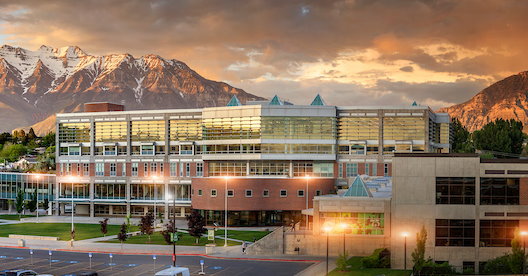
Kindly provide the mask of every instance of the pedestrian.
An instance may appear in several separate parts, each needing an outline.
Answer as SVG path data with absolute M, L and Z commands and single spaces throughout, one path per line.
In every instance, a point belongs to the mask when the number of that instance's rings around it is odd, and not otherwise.
M 244 241 L 242 245 L 242 251 L 244 255 L 245 253 L 245 251 L 247 247 L 247 243 Z

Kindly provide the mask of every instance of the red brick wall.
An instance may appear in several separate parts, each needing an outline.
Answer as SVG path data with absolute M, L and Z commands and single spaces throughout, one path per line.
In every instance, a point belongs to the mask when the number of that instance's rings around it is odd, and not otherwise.
M 306 190 L 306 180 L 301 178 L 297 179 L 246 179 L 233 178 L 228 180 L 228 189 L 234 189 L 234 197 L 228 198 L 228 209 L 233 210 L 301 210 L 306 208 L 306 197 L 298 197 L 297 190 Z M 225 180 L 222 178 L 194 178 L 192 181 L 192 188 L 195 192 L 192 196 L 192 207 L 197 209 L 212 210 L 224 210 L 224 200 Z M 312 198 L 315 196 L 316 190 L 321 190 L 322 194 L 327 194 L 334 190 L 335 179 L 311 179 L 309 182 L 309 206 L 312 207 Z M 245 197 L 245 189 L 250 189 L 254 192 L 252 197 Z M 287 189 L 287 197 L 280 197 L 280 190 Z M 217 192 L 217 197 L 211 197 L 211 190 L 216 188 Z M 264 189 L 269 190 L 269 197 L 262 197 Z M 203 191 L 202 196 L 198 196 L 198 189 Z
M 365 163 L 358 163 L 358 174 L 361 175 L 365 174 L 365 165 L 366 167 Z
M 87 112 L 96 112 L 115 111 L 124 111 L 125 107 L 122 105 L 115 104 L 109 103 L 85 103 L 84 106 L 84 111 Z

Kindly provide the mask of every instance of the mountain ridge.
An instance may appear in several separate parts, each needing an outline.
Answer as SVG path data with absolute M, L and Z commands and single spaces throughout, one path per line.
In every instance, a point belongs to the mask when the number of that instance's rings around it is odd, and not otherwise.
M 524 127 L 524 132 L 528 132 L 528 71 L 523 71 L 500 80 L 485 88 L 479 92 L 469 100 L 452 106 L 439 109 L 438 112 L 445 112 L 450 113 L 451 117 L 456 118 L 470 131 L 474 131 L 480 129 L 486 124 L 501 118 L 504 119 L 514 119 L 522 122 Z
M 34 51 L 3 44 L 0 48 L 0 132 L 35 124 L 44 120 L 58 112 L 71 112 L 75 110 L 82 110 L 82 104 L 86 102 L 112 102 L 125 105 L 127 110 L 179 108 L 194 108 L 225 105 L 234 94 L 244 103 L 248 100 L 260 100 L 264 98 L 246 92 L 223 82 L 206 79 L 183 62 L 175 59 L 166 59 L 156 54 L 148 54 L 137 58 L 127 53 L 102 55 L 100 56 L 90 55 L 77 46 L 55 48 L 43 45 Z

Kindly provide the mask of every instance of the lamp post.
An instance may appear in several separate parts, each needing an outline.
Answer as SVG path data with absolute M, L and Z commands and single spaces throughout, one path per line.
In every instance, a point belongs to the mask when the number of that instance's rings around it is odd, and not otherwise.
M 36 196 L 37 198 L 36 197 L 37 202 L 36 207 L 37 205 L 36 211 L 37 223 L 39 223 L 39 213 L 38 209 L 39 205 L 39 201 L 38 198 L 39 199 L 38 195 L 39 191 L 39 185 L 40 175 L 37 175 L 35 176 L 36 180 Z
M 76 180 L 76 178 L 72 176 L 68 177 L 68 179 L 71 183 L 72 190 L 71 193 L 71 242 L 73 247 L 74 235 L 75 230 L 74 223 L 74 209 L 75 211 L 74 202 L 74 183 Z
M 154 221 L 154 229 L 156 228 L 157 212 L 157 186 L 155 182 L 159 178 L 155 175 L 152 176 L 152 180 L 154 187 Z
M 333 225 L 327 224 L 323 226 L 323 230 L 326 234 L 326 271 L 325 275 L 328 275 L 329 265 L 329 232 L 332 231 L 333 227 L 331 226 Z
M 343 256 L 345 256 L 346 250 L 346 246 L 345 233 L 347 228 L 349 228 L 349 225 L 346 223 L 342 222 L 339 224 L 339 228 L 342 230 L 343 244 Z
M 309 207 L 309 197 L 308 199 L 309 191 L 309 181 L 311 177 L 309 175 L 305 175 L 306 185 L 306 196 L 305 194 L 306 200 L 306 213 Z M 310 229 L 309 228 L 309 217 L 307 212 L 306 214 L 306 230 Z
M 227 191 L 229 176 L 224 176 L 225 184 L 225 212 L 224 217 L 225 215 L 224 222 L 224 229 L 225 229 L 224 233 L 225 239 L 224 243 L 224 247 L 227 247 L 227 233 L 228 215 L 228 202 L 227 204 L 228 198 L 228 189 Z
M 523 276 L 525 275 L 526 265 L 526 244 L 525 239 L 528 234 L 528 232 L 524 231 L 523 230 L 520 234 L 522 238 L 523 244 L 523 255 L 522 270 L 522 274 Z
M 402 235 L 404 238 L 404 270 L 406 270 L 407 260 L 407 242 L 406 244 L 408 234 L 407 232 L 403 232 Z
M 177 185 L 174 185 L 174 193 L 172 198 L 173 200 L 173 240 L 176 236 L 176 226 L 175 221 L 176 215 L 175 217 L 176 197 Z M 176 267 L 176 243 L 177 242 L 173 241 L 173 257 L 172 255 L 173 262 L 173 266 Z

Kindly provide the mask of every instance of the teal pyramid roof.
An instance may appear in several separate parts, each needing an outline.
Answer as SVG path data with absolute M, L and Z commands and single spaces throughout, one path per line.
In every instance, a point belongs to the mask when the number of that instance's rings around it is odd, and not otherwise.
M 282 101 L 281 101 L 277 95 L 275 95 L 269 103 L 269 105 L 283 105 Z
M 415 101 L 414 100 L 411 106 L 418 106 L 417 102 Z
M 318 93 L 310 105 L 313 106 L 324 106 L 326 105 L 324 101 L 320 95 Z
M 237 99 L 236 95 L 233 95 L 233 96 L 227 104 L 227 106 L 240 106 L 242 105 L 238 98 Z
M 366 187 L 365 183 L 364 182 L 361 178 L 360 176 L 357 176 L 354 181 L 350 186 L 348 190 L 342 195 L 345 197 L 372 197 L 372 196 Z

